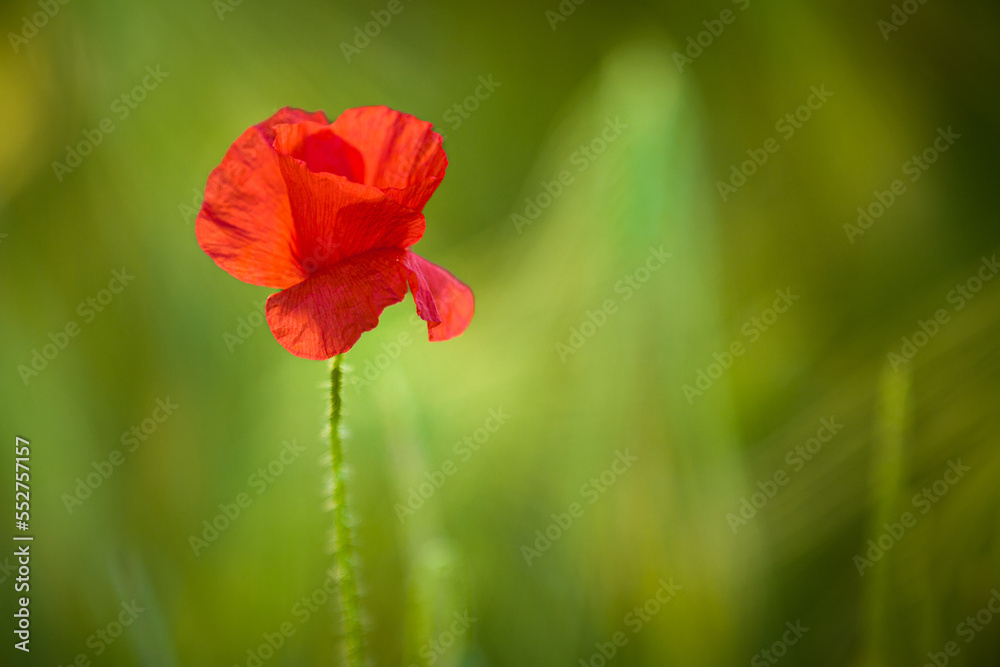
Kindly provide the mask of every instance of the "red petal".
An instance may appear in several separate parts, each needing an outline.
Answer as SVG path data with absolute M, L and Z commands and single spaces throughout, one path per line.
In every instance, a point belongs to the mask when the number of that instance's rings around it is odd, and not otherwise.
M 329 124 L 329 119 L 323 111 L 319 111 L 310 113 L 300 109 L 289 107 L 284 107 L 280 109 L 268 119 L 257 125 L 260 130 L 266 134 L 269 142 L 273 142 L 273 129 L 276 125 L 283 124 L 291 124 L 308 121 L 325 124 Z
M 301 122 L 284 127 L 275 133 L 275 151 L 303 161 L 311 172 L 327 172 L 342 176 L 353 182 L 363 183 L 364 161 L 359 151 L 336 133 L 330 124 L 313 122 Z
M 407 252 L 404 262 L 410 270 L 409 284 L 420 317 L 428 322 L 429 340 L 434 341 L 444 341 L 462 334 L 468 326 L 473 316 L 475 304 L 472 290 L 443 268 L 411 252 Z
M 274 140 L 273 128 L 276 124 L 306 121 L 328 122 L 322 112 L 311 114 L 297 109 L 283 108 L 266 121 L 246 130 L 231 146 L 219 166 L 210 174 L 206 188 L 205 200 L 196 222 L 196 234 L 200 247 L 222 268 L 235 277 L 248 283 L 276 288 L 285 288 L 300 282 L 308 276 L 295 257 L 293 218 L 288 203 L 286 188 L 272 144 Z
M 363 171 L 356 180 L 383 190 L 403 205 L 415 211 L 420 211 L 442 180 L 447 166 L 447 158 L 443 149 L 441 136 L 433 131 L 431 123 L 384 106 L 371 106 L 345 110 L 332 125 L 332 129 L 358 151 L 363 161 Z
M 274 144 L 285 185 L 295 232 L 295 250 L 298 261 L 310 273 L 330 267 L 346 258 L 380 248 L 409 248 L 422 237 L 425 225 L 423 215 L 402 205 L 379 189 L 353 181 L 337 171 L 351 172 L 354 161 L 338 142 L 344 141 L 316 123 L 305 122 L 292 125 L 276 126 Z M 321 165 L 336 170 L 317 172 L 312 169 Z
M 266 316 L 271 330 L 278 342 L 294 355 L 308 359 L 326 359 L 347 351 L 355 344 L 363 332 L 374 329 L 385 307 L 403 300 L 407 290 L 407 271 L 402 262 L 406 253 L 397 249 L 381 249 L 346 259 L 324 271 L 317 273 L 304 282 L 270 296 L 266 304 Z

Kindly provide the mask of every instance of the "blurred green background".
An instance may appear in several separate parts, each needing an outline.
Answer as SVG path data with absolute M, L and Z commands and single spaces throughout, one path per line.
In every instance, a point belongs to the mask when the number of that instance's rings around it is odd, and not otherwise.
M 241 283 L 218 269 L 196 244 L 193 221 L 208 174 L 242 130 L 286 104 L 336 115 L 348 107 L 382 103 L 433 122 L 447 137 L 448 175 L 426 209 L 427 232 L 417 251 L 463 278 L 477 292 L 477 316 L 461 339 L 430 345 L 408 297 L 347 355 L 346 424 L 371 660 L 374 665 L 924 665 L 996 665 L 1000 657 L 1000 524 L 1000 282 L 986 279 L 998 248 L 998 7 L 990 2 L 908 2 L 894 32 L 889 1 L 816 6 L 790 2 L 409 2 L 333 3 L 211 0 L 143 3 L 6 2 L 0 12 L 6 44 L 0 50 L 0 281 L 3 438 L 32 442 L 32 653 L 12 650 L 13 547 L 0 557 L 5 623 L 4 665 L 338 665 L 338 604 L 323 591 L 331 560 L 325 440 L 327 364 L 291 357 L 259 322 L 267 290 Z M 947 129 L 958 135 L 925 171 L 912 163 Z M 87 137 L 101 141 L 67 173 L 52 165 Z M 119 635 L 114 622 L 132 601 L 143 609 Z M 122 269 L 134 277 L 120 293 L 102 292 Z M 884 213 L 857 234 L 858 206 L 878 212 Z M 13 499 L 12 474 L 0 486 Z

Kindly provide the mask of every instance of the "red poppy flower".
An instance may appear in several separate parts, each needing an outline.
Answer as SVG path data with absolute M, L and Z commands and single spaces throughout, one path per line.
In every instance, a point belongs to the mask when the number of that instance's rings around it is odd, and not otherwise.
M 210 174 L 196 228 L 199 245 L 221 268 L 242 281 L 283 290 L 267 297 L 266 318 L 274 336 L 291 354 L 308 359 L 326 359 L 349 350 L 364 332 L 376 327 L 383 308 L 403 300 L 408 290 L 413 293 L 418 315 L 427 322 L 430 341 L 443 341 L 462 334 L 475 311 L 472 290 L 447 271 L 409 250 L 423 235 L 426 223 L 421 210 L 441 181 L 448 166 L 441 139 L 429 123 L 383 106 L 348 109 L 331 124 L 323 112 L 310 113 L 287 107 L 244 132 L 228 150 L 221 164 Z

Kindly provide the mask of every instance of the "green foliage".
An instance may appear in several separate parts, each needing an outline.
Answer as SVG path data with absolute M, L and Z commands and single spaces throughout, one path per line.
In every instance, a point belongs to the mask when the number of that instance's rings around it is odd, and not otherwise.
M 427 233 L 417 250 L 472 285 L 478 312 L 464 337 L 431 345 L 410 300 L 391 309 L 345 358 L 342 443 L 369 656 L 374 665 L 576 665 L 614 646 L 608 665 L 750 664 L 798 622 L 809 629 L 780 661 L 788 665 L 914 665 L 956 640 L 955 665 L 995 664 L 999 622 L 966 639 L 959 623 L 985 606 L 1000 578 L 1000 383 L 1000 282 L 971 283 L 1000 244 L 996 222 L 997 87 L 984 85 L 995 57 L 996 8 L 927 3 L 885 41 L 877 22 L 890 16 L 891 4 L 732 3 L 737 18 L 680 72 L 674 55 L 729 3 L 584 3 L 552 26 L 558 3 L 409 2 L 348 62 L 340 45 L 388 4 L 232 2 L 66 3 L 22 49 L 0 53 L 5 141 L 0 150 L 0 366 L 6 369 L 0 422 L 32 442 L 34 664 L 71 664 L 79 653 L 102 665 L 246 665 L 281 639 L 264 665 L 333 665 L 342 631 L 331 571 L 327 368 L 286 354 L 259 318 L 268 290 L 240 283 L 219 270 L 197 246 L 192 222 L 207 175 L 239 132 L 285 104 L 328 111 L 381 102 L 432 121 L 447 135 L 448 175 L 426 209 Z M 962 136 L 858 237 L 844 231 L 947 126 Z M 87 641 L 133 597 L 146 609 L 99 657 Z M 717 187 L 772 136 L 781 143 L 724 202 Z M 777 124 L 824 84 L 834 95 L 786 140 Z M 51 167 L 107 117 L 115 126 L 69 174 Z M 124 118 L 117 102 L 157 66 L 169 74 Z M 66 343 L 26 385 L 20 368 L 53 339 Z M 122 268 L 136 277 L 99 310 L 87 305 Z M 21 0 L 0 10 L 0 22 L 15 32 L 39 5 Z M 480 77 L 500 83 L 470 111 Z M 180 406 L 158 422 L 157 400 Z

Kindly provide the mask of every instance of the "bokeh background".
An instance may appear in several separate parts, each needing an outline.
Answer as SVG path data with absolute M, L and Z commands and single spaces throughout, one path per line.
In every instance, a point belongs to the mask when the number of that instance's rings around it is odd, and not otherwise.
M 337 603 L 323 591 L 331 564 L 325 447 L 328 365 L 292 357 L 259 325 L 267 290 L 241 283 L 218 269 L 196 244 L 193 222 L 208 174 L 240 132 L 286 104 L 336 115 L 345 108 L 382 103 L 431 121 L 446 135 L 449 174 L 429 204 L 421 254 L 450 268 L 477 291 L 477 313 L 464 337 L 430 345 L 408 297 L 347 355 L 347 450 L 373 665 L 924 665 L 996 665 L 1000 657 L 1000 547 L 1000 354 L 1000 280 L 983 280 L 998 249 L 998 7 L 990 2 L 909 2 L 891 32 L 893 3 L 699 2 L 462 2 L 403 0 L 367 44 L 356 35 L 391 3 L 235 0 L 23 2 L 0 8 L 0 126 L 0 350 L 5 498 L 12 500 L 14 436 L 32 442 L 32 653 L 12 650 L 13 548 L 3 550 L 4 665 L 339 665 Z M 67 174 L 52 167 L 107 119 L 114 128 Z M 959 137 L 913 182 L 906 164 L 949 129 Z M 723 199 L 719 187 L 771 138 L 779 149 Z M 862 234 L 846 229 L 899 179 L 906 188 Z M 35 376 L 21 370 L 72 321 L 79 329 Z M 119 635 L 114 621 L 132 601 L 144 610 Z M 101 292 L 121 269 L 134 277 L 120 293 Z M 552 199 L 540 196 L 565 171 L 570 182 Z M 829 99 L 799 110 L 824 85 Z M 160 424 L 157 400 L 177 405 Z M 227 520 L 240 493 L 252 502 Z M 671 256 L 646 265 L 653 249 Z

